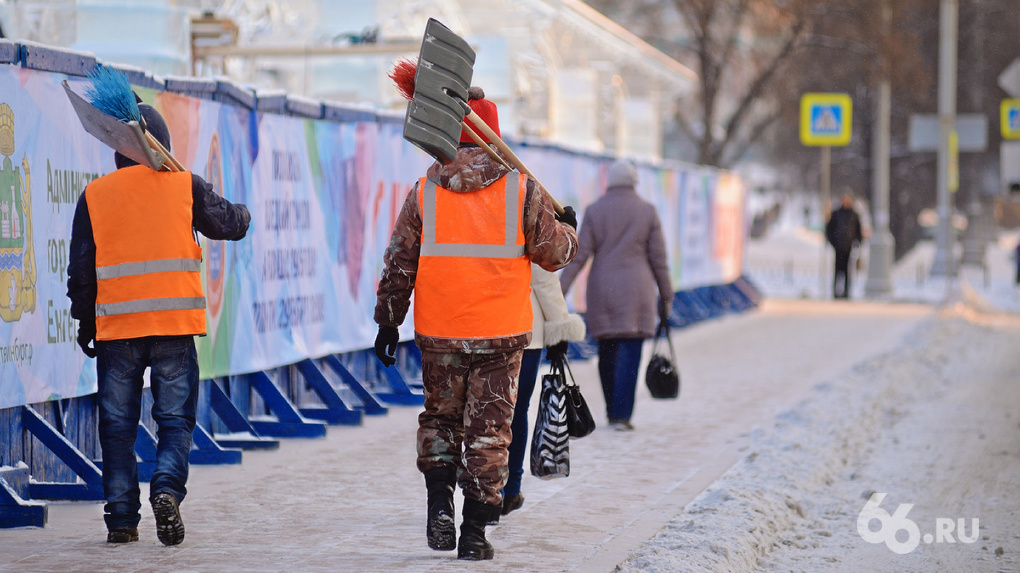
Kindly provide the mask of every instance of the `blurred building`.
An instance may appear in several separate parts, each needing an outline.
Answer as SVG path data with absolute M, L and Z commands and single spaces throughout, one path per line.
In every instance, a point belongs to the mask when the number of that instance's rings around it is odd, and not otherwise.
M 163 75 L 223 76 L 258 89 L 280 89 L 307 97 L 371 105 L 380 109 L 403 110 L 405 106 L 386 75 L 396 58 L 414 58 L 428 17 L 436 18 L 467 40 L 477 51 L 473 82 L 500 106 L 501 131 L 519 138 L 542 138 L 571 148 L 657 160 L 663 158 L 663 128 L 679 95 L 693 89 L 694 73 L 578 0 L 254 0 L 23 0 L 0 4 L 0 24 L 8 37 L 42 42 L 92 52 L 102 60 L 132 65 Z

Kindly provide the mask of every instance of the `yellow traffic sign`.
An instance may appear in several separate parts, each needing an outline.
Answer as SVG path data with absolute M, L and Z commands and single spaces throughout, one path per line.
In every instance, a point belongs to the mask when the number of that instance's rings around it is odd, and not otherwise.
M 840 93 L 807 93 L 802 96 L 800 110 L 800 139 L 802 144 L 808 146 L 845 146 L 850 143 L 852 134 L 852 101 L 849 95 Z
M 1020 99 L 1005 99 L 1001 101 L 1000 109 L 1001 123 L 1001 134 L 1003 139 L 1020 139 Z

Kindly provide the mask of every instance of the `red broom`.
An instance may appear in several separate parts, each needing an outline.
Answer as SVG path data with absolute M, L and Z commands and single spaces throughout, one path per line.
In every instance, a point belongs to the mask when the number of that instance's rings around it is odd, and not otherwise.
M 401 96 L 410 101 L 414 99 L 417 65 L 414 61 L 404 58 L 396 62 L 388 75 L 394 82 L 397 89 Z M 464 132 L 468 134 L 474 142 L 487 152 L 496 161 L 512 171 L 513 167 L 491 149 L 481 138 L 474 129 L 469 127 L 467 123 L 462 120 L 461 125 Z M 476 91 L 474 87 L 469 92 Z
M 393 80 L 400 95 L 408 100 L 413 100 L 415 88 L 415 77 L 417 69 L 417 64 L 413 61 L 405 58 L 397 61 L 387 76 Z

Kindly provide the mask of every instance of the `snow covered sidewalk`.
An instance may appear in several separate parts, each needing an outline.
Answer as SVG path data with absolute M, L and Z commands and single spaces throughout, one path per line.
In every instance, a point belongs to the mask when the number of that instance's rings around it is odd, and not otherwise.
M 751 433 L 804 400 L 816 385 L 894 347 L 933 312 L 929 306 L 768 300 L 760 311 L 697 324 L 674 333 L 684 386 L 679 401 L 653 401 L 643 386 L 639 388 L 633 433 L 607 430 L 595 361 L 573 363 L 573 370 L 602 428 L 571 444 L 572 472 L 569 478 L 543 481 L 525 475 L 525 506 L 488 531 L 497 552 L 495 561 L 483 565 L 457 562 L 454 554 L 429 551 L 424 540 L 425 495 L 423 481 L 413 464 L 417 408 L 392 408 L 387 416 L 368 418 L 362 427 L 331 427 L 325 440 L 284 440 L 278 452 L 246 452 L 240 467 L 193 466 L 188 498 L 181 507 L 189 533 L 183 545 L 166 549 L 155 540 L 152 518 L 144 507 L 140 543 L 113 548 L 105 543 L 101 504 L 52 504 L 46 529 L 0 530 L 0 570 L 61 572 L 83 570 L 148 571 L 186 570 L 207 571 L 447 571 L 451 570 L 546 571 L 610 571 L 684 509 L 686 505 L 747 452 Z
M 424 540 L 425 496 L 423 480 L 413 465 L 417 408 L 393 407 L 385 417 L 368 417 L 362 427 L 331 427 L 325 440 L 283 440 L 279 452 L 246 452 L 240 466 L 193 466 L 188 498 L 182 506 L 188 533 L 183 545 L 167 549 L 156 542 L 151 513 L 144 507 L 140 543 L 112 547 L 105 543 L 101 504 L 51 503 L 46 529 L 0 530 L 0 570 L 21 571 L 417 571 L 822 571 L 1016 570 L 1020 517 L 1019 363 L 1020 323 L 1003 310 L 1020 309 L 1020 297 L 1012 284 L 1011 239 L 989 248 L 989 280 L 967 268 L 955 296 L 968 302 L 936 310 L 954 286 L 915 279 L 932 250 L 923 244 L 897 268 L 897 295 L 884 302 L 811 301 L 795 290 L 791 300 L 769 298 L 758 311 L 696 324 L 673 333 L 684 386 L 679 401 L 655 401 L 639 386 L 633 432 L 608 431 L 595 360 L 571 364 L 600 427 L 593 435 L 571 442 L 572 476 L 547 482 L 524 476 L 525 506 L 489 529 L 497 559 L 483 564 L 457 562 L 454 554 L 429 551 Z M 888 492 L 883 508 L 891 512 L 901 503 L 917 504 L 911 515 L 924 533 L 932 532 L 937 517 L 981 519 L 981 540 L 971 544 L 922 544 L 906 556 L 863 541 L 856 531 L 857 516 L 871 491 Z M 764 243 L 749 246 L 749 258 L 777 248 Z M 768 281 L 751 276 L 772 296 Z M 820 245 L 798 258 L 816 258 Z

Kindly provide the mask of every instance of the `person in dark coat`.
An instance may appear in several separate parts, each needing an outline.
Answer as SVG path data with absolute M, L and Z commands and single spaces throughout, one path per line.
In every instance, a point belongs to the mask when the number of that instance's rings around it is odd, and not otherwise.
M 849 193 L 844 193 L 841 199 L 841 207 L 833 211 L 826 226 L 826 238 L 835 251 L 833 295 L 836 299 L 849 299 L 851 280 L 849 267 L 853 247 L 861 242 L 864 237 L 859 216 L 853 208 L 853 195 Z
M 586 318 L 588 333 L 599 341 L 599 369 L 610 427 L 619 430 L 630 430 L 643 341 L 654 336 L 658 321 L 668 320 L 673 298 L 665 243 L 656 207 L 636 194 L 637 172 L 634 165 L 626 161 L 616 161 L 609 168 L 606 194 L 586 209 L 579 233 L 579 251 L 573 262 L 564 269 L 560 279 L 565 294 L 590 258 L 592 262 L 586 288 Z
M 142 403 L 143 373 L 148 368 L 153 399 L 151 414 L 157 425 L 158 449 L 149 489 L 158 540 L 165 545 L 180 545 L 186 532 L 179 508 L 185 497 L 198 400 L 199 370 L 194 336 L 206 334 L 205 299 L 200 280 L 201 258 L 196 232 L 217 240 L 240 240 L 246 236 L 251 216 L 245 205 L 228 202 L 198 175 L 187 172 L 154 171 L 116 152 L 117 170 L 90 182 L 78 200 L 72 223 L 67 285 L 71 316 L 78 321 L 77 341 L 83 352 L 96 361 L 98 383 L 99 437 L 103 462 L 102 470 L 108 543 L 137 542 L 141 503 L 135 446 Z M 138 105 L 149 131 L 167 150 L 171 149 L 170 131 L 160 114 L 151 105 Z

